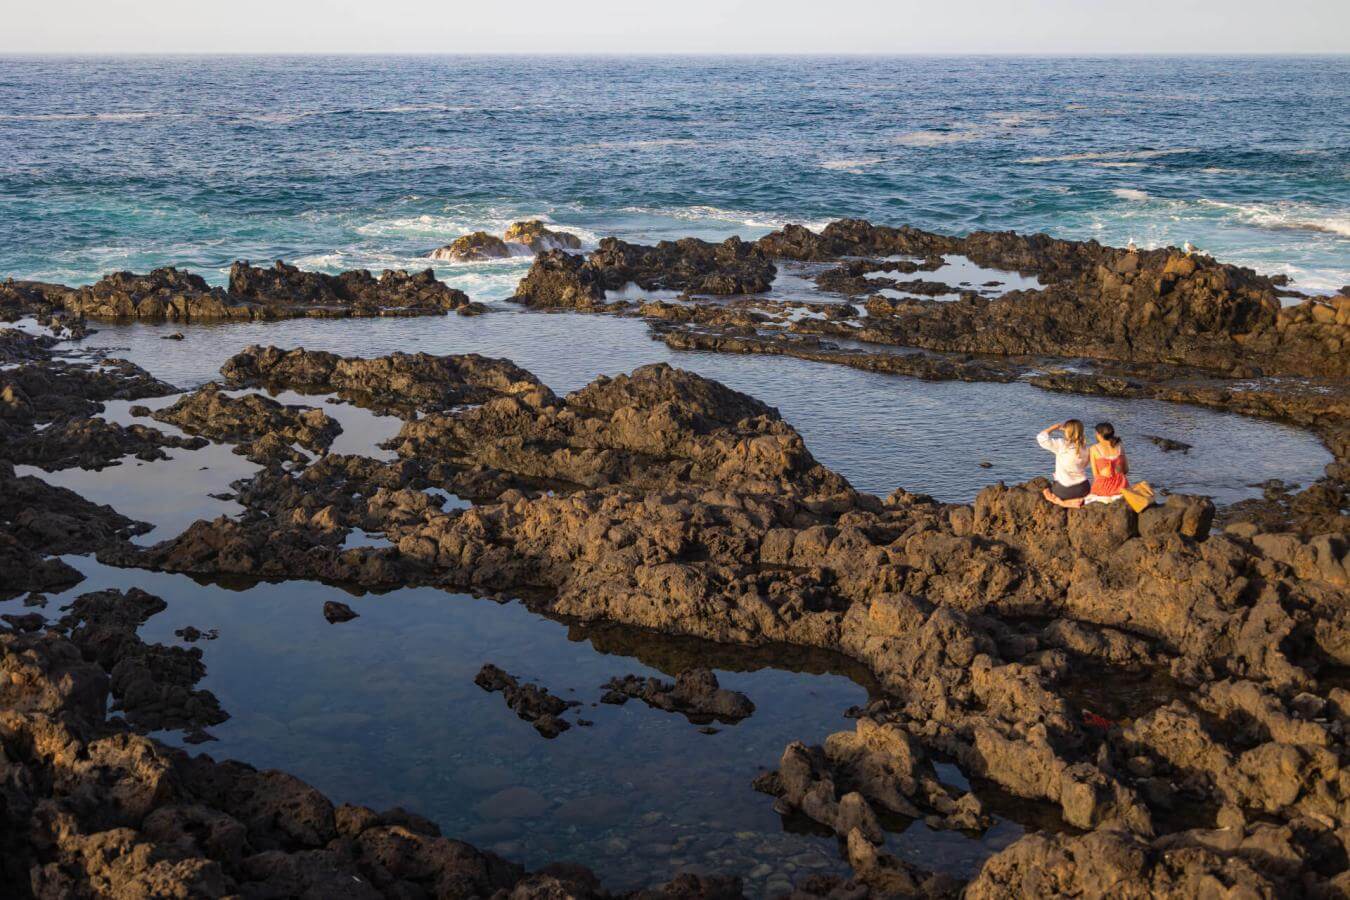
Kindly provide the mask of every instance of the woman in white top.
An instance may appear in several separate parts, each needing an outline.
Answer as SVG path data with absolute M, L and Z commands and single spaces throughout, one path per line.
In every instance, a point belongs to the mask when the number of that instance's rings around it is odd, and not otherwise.
M 1064 507 L 1080 507 L 1090 492 L 1091 486 L 1088 477 L 1089 452 L 1086 445 L 1083 424 L 1079 420 L 1071 419 L 1048 427 L 1037 435 L 1037 442 L 1042 448 L 1055 454 L 1055 470 L 1053 484 L 1042 492 L 1048 501 Z

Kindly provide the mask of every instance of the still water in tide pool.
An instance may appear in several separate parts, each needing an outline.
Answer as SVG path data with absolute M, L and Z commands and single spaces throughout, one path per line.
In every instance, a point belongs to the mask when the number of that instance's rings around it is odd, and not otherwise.
M 141 629 L 147 641 L 178 642 L 173 632 L 187 625 L 219 630 L 219 639 L 201 642 L 208 674 L 201 686 L 214 691 L 232 718 L 208 731 L 219 740 L 193 750 L 292 772 L 341 802 L 412 809 L 435 820 L 445 832 L 532 866 L 562 859 L 593 865 L 614 889 L 659 882 L 683 870 L 758 874 L 747 886 L 756 893 L 776 878 L 845 870 L 835 839 L 801 821 L 786 821 L 773 811 L 773 798 L 753 791 L 751 783 L 794 739 L 816 744 L 835 731 L 854 727 L 843 711 L 868 699 L 867 675 L 841 657 L 785 649 L 744 650 L 613 627 L 570 626 L 529 613 L 524 607 L 419 587 L 354 597 L 315 582 L 290 582 L 229 589 L 171 574 L 109 568 L 82 557 L 65 558 L 89 579 L 66 595 L 52 596 L 47 615 L 88 589 L 137 586 L 164 597 L 170 606 Z M 668 678 L 694 664 L 712 666 L 725 687 L 745 692 L 757 706 L 751 717 L 707 735 L 680 715 L 653 710 L 635 699 L 622 706 L 597 704 L 604 681 L 631 672 Z M 893 822 L 888 847 L 907 859 L 960 876 L 1023 832 L 1011 821 L 1001 820 L 981 837 L 930 829 L 921 822 Z M 593 721 L 547 741 L 506 707 L 501 694 L 485 692 L 472 679 L 487 661 L 581 705 L 563 717 Z M 331 626 L 320 613 L 329 598 L 349 603 L 360 618 Z M 177 732 L 159 737 L 180 744 Z
M 250 343 L 327 350 L 347 355 L 374 356 L 393 352 L 472 353 L 511 358 L 560 393 L 577 389 L 601 374 L 618 375 L 644 364 L 663 361 L 718 380 L 778 408 L 785 419 L 801 432 L 817 459 L 848 477 L 857 488 L 884 496 L 899 486 L 950 502 L 969 502 L 983 486 L 999 480 L 1015 484 L 1052 471 L 1054 459 L 1035 444 L 1036 431 L 1072 416 L 1087 422 L 1111 421 L 1125 440 L 1134 476 L 1167 490 L 1210 495 L 1223 504 L 1261 493 L 1255 485 L 1271 478 L 1304 485 L 1319 477 L 1331 457 L 1318 440 L 1305 431 L 1266 421 L 1164 402 L 1077 396 L 1044 391 L 1027 384 L 929 382 L 786 358 L 679 352 L 651 339 L 641 320 L 568 313 L 528 313 L 504 303 L 497 312 L 472 318 L 329 320 L 295 320 L 278 323 L 180 326 L 100 323 L 83 346 L 111 348 L 162 378 L 187 389 L 217 377 L 220 364 Z M 1146 438 L 1153 434 L 1193 444 L 1191 451 L 1164 453 Z M 182 341 L 160 340 L 169 331 L 182 331 Z

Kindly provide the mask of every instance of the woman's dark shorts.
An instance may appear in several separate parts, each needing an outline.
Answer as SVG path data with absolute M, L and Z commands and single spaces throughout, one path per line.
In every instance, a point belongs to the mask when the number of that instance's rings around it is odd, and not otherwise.
M 1077 484 L 1070 486 L 1066 486 L 1052 480 L 1051 491 L 1056 497 L 1062 500 L 1071 500 L 1085 498 L 1090 492 L 1091 488 L 1089 480 L 1085 480 Z

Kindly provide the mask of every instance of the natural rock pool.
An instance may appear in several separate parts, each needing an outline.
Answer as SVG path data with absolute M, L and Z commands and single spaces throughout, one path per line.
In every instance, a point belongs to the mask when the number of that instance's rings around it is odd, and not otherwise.
M 720 381 L 774 406 L 801 432 L 818 460 L 849 478 L 857 488 L 885 496 L 899 486 L 950 502 L 969 502 L 984 485 L 1000 480 L 1013 484 L 1051 471 L 1053 460 L 1035 444 L 1035 433 L 1050 423 L 1076 416 L 1089 424 L 1109 419 L 1125 440 L 1134 475 L 1169 490 L 1211 495 L 1220 504 L 1259 494 L 1258 483 L 1275 478 L 1302 485 L 1320 476 L 1331 456 L 1312 434 L 1275 423 L 1165 402 L 1062 395 L 1024 384 L 930 382 L 784 358 L 764 358 L 675 351 L 649 338 L 646 324 L 639 319 L 566 313 L 530 314 L 498 303 L 491 314 L 470 318 L 302 319 L 276 323 L 211 325 L 100 324 L 85 346 L 111 348 L 169 382 L 188 388 L 218 377 L 219 365 L 240 349 L 254 343 L 332 351 L 344 355 L 375 356 L 392 352 L 473 353 L 513 359 L 560 393 L 580 388 L 598 375 L 628 372 L 642 364 L 664 361 Z M 1161 451 L 1143 436 L 1162 436 L 1194 445 L 1188 453 Z M 160 339 L 176 330 L 185 336 L 180 342 Z

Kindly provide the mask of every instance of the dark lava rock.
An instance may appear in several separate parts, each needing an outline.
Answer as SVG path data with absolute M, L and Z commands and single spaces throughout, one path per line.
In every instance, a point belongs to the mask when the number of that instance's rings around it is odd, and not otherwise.
M 4 750 L 5 800 L 0 820 L 0 882 L 21 897 L 320 897 L 403 900 L 409 897 L 511 897 L 521 900 L 573 897 L 583 900 L 609 899 L 592 872 L 575 865 L 549 866 L 533 873 L 463 842 L 443 837 L 433 822 L 398 808 L 382 813 L 363 807 L 334 805 L 313 787 L 285 773 L 190 754 L 128 730 L 124 721 L 106 717 L 110 673 L 71 642 L 51 631 L 41 634 L 0 634 L 0 748 Z M 738 879 L 682 875 L 669 885 L 642 891 L 643 900 L 727 900 L 741 895 Z M 120 604 L 122 621 L 134 621 L 152 606 L 128 593 Z M 115 651 L 141 652 L 132 641 L 105 645 L 115 668 L 125 663 Z M 191 744 L 211 737 L 198 727 L 184 737 Z
M 591 308 L 604 305 L 605 291 L 622 289 L 631 282 L 646 290 L 674 290 L 697 294 L 728 295 L 757 293 L 770 290 L 777 268 L 756 246 L 732 237 L 717 245 L 692 238 L 662 242 L 653 247 L 632 244 L 613 238 L 602 239 L 597 250 L 584 258 L 558 250 L 540 255 L 517 289 L 516 299 L 531 306 Z
M 534 684 L 521 684 L 519 680 L 491 664 L 485 664 L 475 677 L 475 684 L 490 692 L 502 691 L 508 706 L 522 719 L 529 722 L 545 738 L 554 738 L 570 727 L 569 723 L 559 717 L 570 707 L 581 705 L 575 701 L 565 701 L 549 693 L 546 689 Z
M 256 462 L 265 463 L 276 459 L 304 460 L 290 445 L 298 444 L 313 451 L 324 451 L 341 431 L 341 426 L 320 409 L 283 404 L 257 393 L 234 397 L 224 392 L 217 383 L 208 383 L 197 391 L 183 396 L 171 406 L 154 412 L 152 417 L 173 424 L 191 433 L 241 444 L 236 450 Z
M 169 458 L 164 448 L 199 449 L 209 443 L 203 438 L 185 438 L 166 434 L 157 429 L 137 424 L 125 427 L 100 418 L 70 417 L 56 421 L 39 431 L 35 430 L 12 438 L 0 452 L 17 464 L 33 465 L 46 471 L 55 471 L 74 467 L 96 470 L 119 464 L 123 456 L 131 456 L 147 461 Z
M 512 255 L 511 250 L 506 241 L 499 237 L 483 231 L 478 231 L 458 238 L 450 243 L 435 250 L 429 256 L 434 259 L 459 262 L 506 258 Z
M 378 279 L 365 270 L 354 270 L 335 275 L 304 271 L 278 260 L 270 269 L 257 268 L 242 260 L 233 264 L 230 271 L 229 290 L 232 295 L 274 307 L 301 307 L 310 315 L 322 315 L 325 310 L 341 313 L 370 316 L 376 315 L 442 313 L 462 307 L 470 302 L 467 295 L 440 282 L 431 269 L 411 274 L 402 270 L 385 270 Z
M 463 236 L 446 245 L 435 250 L 430 255 L 433 259 L 453 261 L 471 261 L 489 259 L 506 258 L 524 251 L 535 254 L 556 250 L 560 251 L 581 249 L 581 242 L 575 235 L 548 228 L 546 224 L 538 220 L 512 222 L 501 237 L 480 231 Z
M 714 673 L 706 668 L 685 670 L 678 675 L 674 684 L 654 678 L 629 675 L 613 679 L 603 686 L 607 691 L 601 702 L 612 703 L 622 702 L 619 698 L 633 697 L 641 700 L 654 708 L 682 713 L 692 722 L 701 725 L 715 720 L 730 723 L 746 718 L 754 712 L 754 704 L 742 693 L 721 688 Z
M 323 614 L 326 620 L 330 623 L 340 623 L 349 621 L 360 616 L 347 605 L 338 601 L 325 601 L 323 608 Z
M 542 221 L 536 220 L 513 222 L 504 233 L 505 242 L 525 245 L 531 252 L 536 254 L 553 250 L 580 250 L 581 240 L 571 233 L 549 228 Z
M 502 395 L 532 392 L 549 392 L 532 374 L 508 360 L 487 358 L 474 354 L 447 356 L 397 353 L 372 359 L 346 358 L 330 353 L 300 349 L 288 350 L 254 345 L 227 360 L 220 371 L 230 386 L 263 386 L 309 392 L 335 392 L 365 404 L 400 410 L 442 411 L 464 404 L 481 404 Z
M 130 723 L 144 731 L 217 724 L 229 718 L 211 692 L 193 688 L 206 675 L 201 650 L 145 643 L 136 632 L 147 619 L 168 607 L 162 599 L 135 588 L 126 591 L 108 590 L 80 595 L 72 602 L 58 624 L 89 661 L 97 663 L 110 674 L 110 691 Z
M 1142 435 L 1144 437 L 1157 446 L 1164 452 L 1181 452 L 1187 455 L 1194 445 L 1192 445 L 1162 436 L 1152 435 Z
M 0 619 L 9 624 L 12 629 L 19 632 L 31 632 L 41 630 L 46 624 L 46 618 L 37 612 L 27 614 L 6 614 L 0 615 Z

